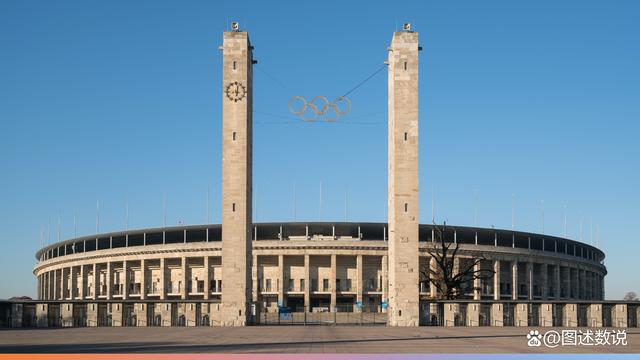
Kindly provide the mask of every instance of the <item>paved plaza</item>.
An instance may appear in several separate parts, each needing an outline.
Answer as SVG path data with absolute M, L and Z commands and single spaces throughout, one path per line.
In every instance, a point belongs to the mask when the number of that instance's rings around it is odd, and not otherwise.
M 547 331 L 551 328 L 523 328 L 469 327 L 447 328 L 440 327 L 398 328 L 375 326 L 263 326 L 232 328 L 206 327 L 163 328 L 135 328 L 130 327 L 13 329 L 0 330 L 0 353 L 302 353 L 543 353 L 640 353 L 640 328 L 627 328 L 627 346 L 560 346 L 554 349 L 539 347 L 528 347 L 526 335 L 532 329 Z

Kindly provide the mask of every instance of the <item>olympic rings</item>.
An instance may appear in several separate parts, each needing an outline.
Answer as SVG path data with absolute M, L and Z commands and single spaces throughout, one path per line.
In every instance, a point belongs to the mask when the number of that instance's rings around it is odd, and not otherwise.
M 306 122 L 311 122 L 316 121 L 319 117 L 325 121 L 330 122 L 336 121 L 339 117 L 349 113 L 351 109 L 351 105 L 349 100 L 343 96 L 339 96 L 332 101 L 334 102 L 329 102 L 327 98 L 323 96 L 315 96 L 309 103 L 302 96 L 294 96 L 291 100 L 288 106 L 291 113 L 299 117 Z M 335 117 L 328 117 L 329 110 L 332 110 Z M 307 110 L 311 111 L 310 115 Z

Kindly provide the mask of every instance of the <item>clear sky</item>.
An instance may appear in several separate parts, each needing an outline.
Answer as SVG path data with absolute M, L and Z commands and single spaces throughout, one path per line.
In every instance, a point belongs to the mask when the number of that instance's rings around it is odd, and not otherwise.
M 167 200 L 167 225 L 206 223 L 206 194 L 210 187 L 210 221 L 220 222 L 221 124 L 221 38 L 232 19 L 249 31 L 258 61 L 254 79 L 254 183 L 257 221 L 293 221 L 293 186 L 297 189 L 297 220 L 343 220 L 347 186 L 349 221 L 384 221 L 386 200 L 387 118 L 387 79 L 383 71 L 351 94 L 352 112 L 335 123 L 302 123 L 287 111 L 292 96 L 340 96 L 382 66 L 392 34 L 405 21 L 412 22 L 421 39 L 420 90 L 420 222 L 430 223 L 433 188 L 436 222 L 503 228 L 512 227 L 512 203 L 515 198 L 515 228 L 541 233 L 544 206 L 544 232 L 562 236 L 565 206 L 569 238 L 579 239 L 582 218 L 584 242 L 596 241 L 596 229 L 607 257 L 606 298 L 618 299 L 631 289 L 640 292 L 640 280 L 633 275 L 640 250 L 639 232 L 640 176 L 640 3 L 636 1 L 418 1 L 380 2 L 166 1 L 0 1 L 0 298 L 35 294 L 34 254 L 42 241 L 57 241 L 59 218 L 61 239 L 73 237 L 75 213 L 78 236 L 96 232 L 96 201 L 100 200 L 100 232 L 125 228 L 125 203 L 129 204 L 129 229 L 163 225 L 163 193 Z M 319 211 L 321 181 L 323 185 L 323 211 Z

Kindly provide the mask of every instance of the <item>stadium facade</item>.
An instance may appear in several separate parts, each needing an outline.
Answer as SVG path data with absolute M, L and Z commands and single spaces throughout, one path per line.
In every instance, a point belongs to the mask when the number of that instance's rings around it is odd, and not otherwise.
M 582 312 L 599 313 L 601 324 L 604 310 L 616 319 L 622 318 L 622 308 L 604 303 L 604 252 L 592 246 L 572 240 L 547 235 L 495 229 L 447 226 L 444 236 L 461 246 L 456 268 L 482 255 L 478 268 L 496 272 L 489 278 L 475 280 L 458 302 L 434 301 L 439 296 L 434 286 L 429 284 L 424 270 L 436 266 L 426 249 L 436 240 L 434 225 L 418 224 L 418 65 L 420 48 L 417 33 L 407 30 L 394 33 L 388 52 L 389 119 L 388 124 L 388 223 L 304 222 L 282 223 L 252 223 L 252 87 L 253 48 L 245 31 L 225 31 L 221 48 L 223 58 L 222 195 L 222 224 L 158 228 L 116 232 L 75 238 L 46 246 L 36 253 L 37 301 L 12 305 L 13 323 L 36 322 L 45 326 L 81 318 L 84 325 L 133 325 L 202 325 L 241 326 L 284 312 L 304 313 L 304 321 L 319 313 L 333 314 L 334 323 L 345 314 L 375 314 L 390 326 L 412 326 L 460 321 L 460 313 L 470 326 L 482 317 L 492 325 L 538 321 L 563 315 L 552 323 L 568 324 Z

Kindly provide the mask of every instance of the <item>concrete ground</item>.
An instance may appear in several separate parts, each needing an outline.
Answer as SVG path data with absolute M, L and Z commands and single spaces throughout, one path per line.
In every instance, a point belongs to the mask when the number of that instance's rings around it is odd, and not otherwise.
M 528 347 L 526 335 L 531 329 L 545 331 L 552 328 L 471 327 L 446 328 L 442 327 L 392 328 L 377 326 L 257 326 L 242 328 L 223 328 L 209 327 L 163 328 L 155 327 L 133 328 L 118 328 L 112 327 L 92 328 L 10 329 L 0 330 L 0 353 L 610 353 L 640 353 L 640 328 L 627 328 L 627 346 L 560 346 L 554 349 L 539 347 Z

